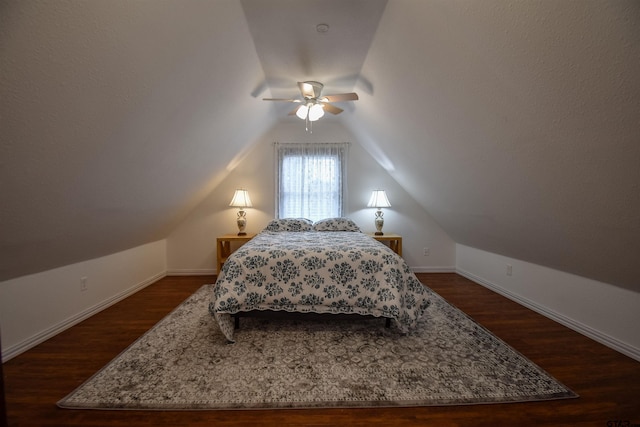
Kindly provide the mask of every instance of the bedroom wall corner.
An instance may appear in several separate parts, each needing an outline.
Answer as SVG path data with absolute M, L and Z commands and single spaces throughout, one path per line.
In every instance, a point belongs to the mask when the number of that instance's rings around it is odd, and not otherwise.
M 206 275 L 217 274 L 216 263 L 216 236 L 238 233 L 236 218 L 238 209 L 228 206 L 236 188 L 244 188 L 248 190 L 254 207 L 245 209 L 247 217 L 247 233 L 258 233 L 273 216 L 274 205 L 273 196 L 273 166 L 272 145 L 260 142 L 249 144 L 251 148 L 227 168 L 227 175 L 203 200 L 167 237 L 167 274 L 172 276 L 187 275 Z
M 403 257 L 415 272 L 455 272 L 455 243 L 431 217 L 362 146 L 354 135 L 339 122 L 321 122 L 311 135 L 298 120 L 291 122 L 281 122 L 262 136 L 252 145 L 253 149 L 241 159 L 218 186 L 167 237 L 168 275 L 184 275 L 215 274 L 216 240 L 218 235 L 238 232 L 235 223 L 237 209 L 228 207 L 235 188 L 248 188 L 254 207 L 247 209 L 247 233 L 258 233 L 274 217 L 275 209 L 274 141 L 283 142 L 350 142 L 347 185 L 348 189 L 346 215 L 353 219 L 364 232 L 374 232 L 374 209 L 365 207 L 372 191 L 377 188 L 385 189 L 393 207 L 385 210 L 385 222 L 384 231 L 403 235 Z M 425 246 L 430 249 L 428 256 L 423 255 Z
M 640 336 L 637 332 L 637 326 L 640 321 L 640 293 L 583 277 L 458 244 L 456 244 L 456 268 L 458 273 L 518 303 L 636 360 L 640 361 Z
M 113 254 L 6 281 L 0 283 L 0 327 L 2 331 L 2 359 L 6 361 L 29 349 L 162 278 L 166 273 L 166 243 L 164 239 Z M 86 291 L 82 288 L 83 278 L 86 278 Z

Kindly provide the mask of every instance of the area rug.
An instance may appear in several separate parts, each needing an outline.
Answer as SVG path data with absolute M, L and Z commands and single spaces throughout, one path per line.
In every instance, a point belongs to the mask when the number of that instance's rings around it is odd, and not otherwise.
M 192 410 L 221 409 L 368 407 L 459 405 L 534 401 L 577 397 L 577 395 L 435 293 L 427 314 L 416 331 L 405 336 L 394 328 L 385 328 L 383 319 L 368 319 L 353 315 L 346 319 L 281 319 L 243 318 L 234 344 L 228 344 L 207 311 L 212 287 L 205 285 L 106 366 L 58 403 L 58 407 L 72 409 Z

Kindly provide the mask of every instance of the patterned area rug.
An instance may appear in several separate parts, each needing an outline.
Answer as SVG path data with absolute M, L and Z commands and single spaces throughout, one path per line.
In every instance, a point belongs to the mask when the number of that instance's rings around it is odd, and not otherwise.
M 58 403 L 59 407 L 73 409 L 143 409 L 170 410 L 268 408 L 419 406 L 520 402 L 578 397 L 574 393 L 435 293 L 427 315 L 417 331 L 404 336 L 393 328 L 385 328 L 383 319 L 367 319 L 356 316 L 338 320 L 332 317 L 312 320 L 243 318 L 234 344 L 228 344 L 207 310 L 212 286 L 205 285 L 127 349 L 77 389 Z

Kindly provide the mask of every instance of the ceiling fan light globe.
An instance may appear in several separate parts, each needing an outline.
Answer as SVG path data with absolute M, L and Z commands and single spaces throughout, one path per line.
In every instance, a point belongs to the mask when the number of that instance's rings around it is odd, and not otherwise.
M 303 120 L 305 120 L 306 119 L 309 108 L 305 105 L 303 105 L 299 107 L 296 113 L 297 117 L 298 117 Z
M 316 121 L 321 118 L 324 114 L 323 104 L 315 104 L 309 108 L 309 120 L 312 121 Z

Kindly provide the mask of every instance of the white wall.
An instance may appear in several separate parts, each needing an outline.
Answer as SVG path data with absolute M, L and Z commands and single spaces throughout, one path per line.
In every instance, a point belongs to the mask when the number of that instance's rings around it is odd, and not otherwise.
M 640 361 L 640 335 L 637 330 L 640 323 L 640 293 L 560 271 L 457 244 L 456 249 L 456 268 L 459 273 L 544 315 L 614 349 L 635 359 Z M 507 266 L 511 266 L 511 275 L 507 275 Z
M 366 207 L 371 191 L 378 188 L 385 189 L 393 207 L 384 209 L 384 232 L 403 234 L 403 255 L 408 264 L 417 271 L 454 271 L 455 259 L 455 244 L 429 215 L 363 148 L 349 131 L 336 121 L 320 121 L 314 124 L 313 134 L 305 132 L 304 123 L 297 119 L 281 122 L 257 141 L 250 152 L 245 153 L 229 166 L 230 172 L 226 178 L 167 238 L 168 274 L 215 274 L 215 239 L 218 235 L 237 232 L 235 221 L 237 210 L 228 206 L 235 189 L 242 187 L 249 190 L 254 207 L 247 209 L 247 232 L 259 232 L 275 215 L 275 164 L 273 142 L 350 142 L 348 172 L 348 195 L 346 215 L 353 219 L 365 232 L 375 231 L 374 221 L 374 209 Z M 430 248 L 430 256 L 423 256 L 423 247 Z
M 3 360 L 7 360 L 51 337 L 69 327 L 163 277 L 166 271 L 166 240 L 162 240 L 120 252 L 39 273 L 0 282 L 0 325 L 2 337 Z M 81 291 L 81 280 L 86 277 L 87 290 Z

